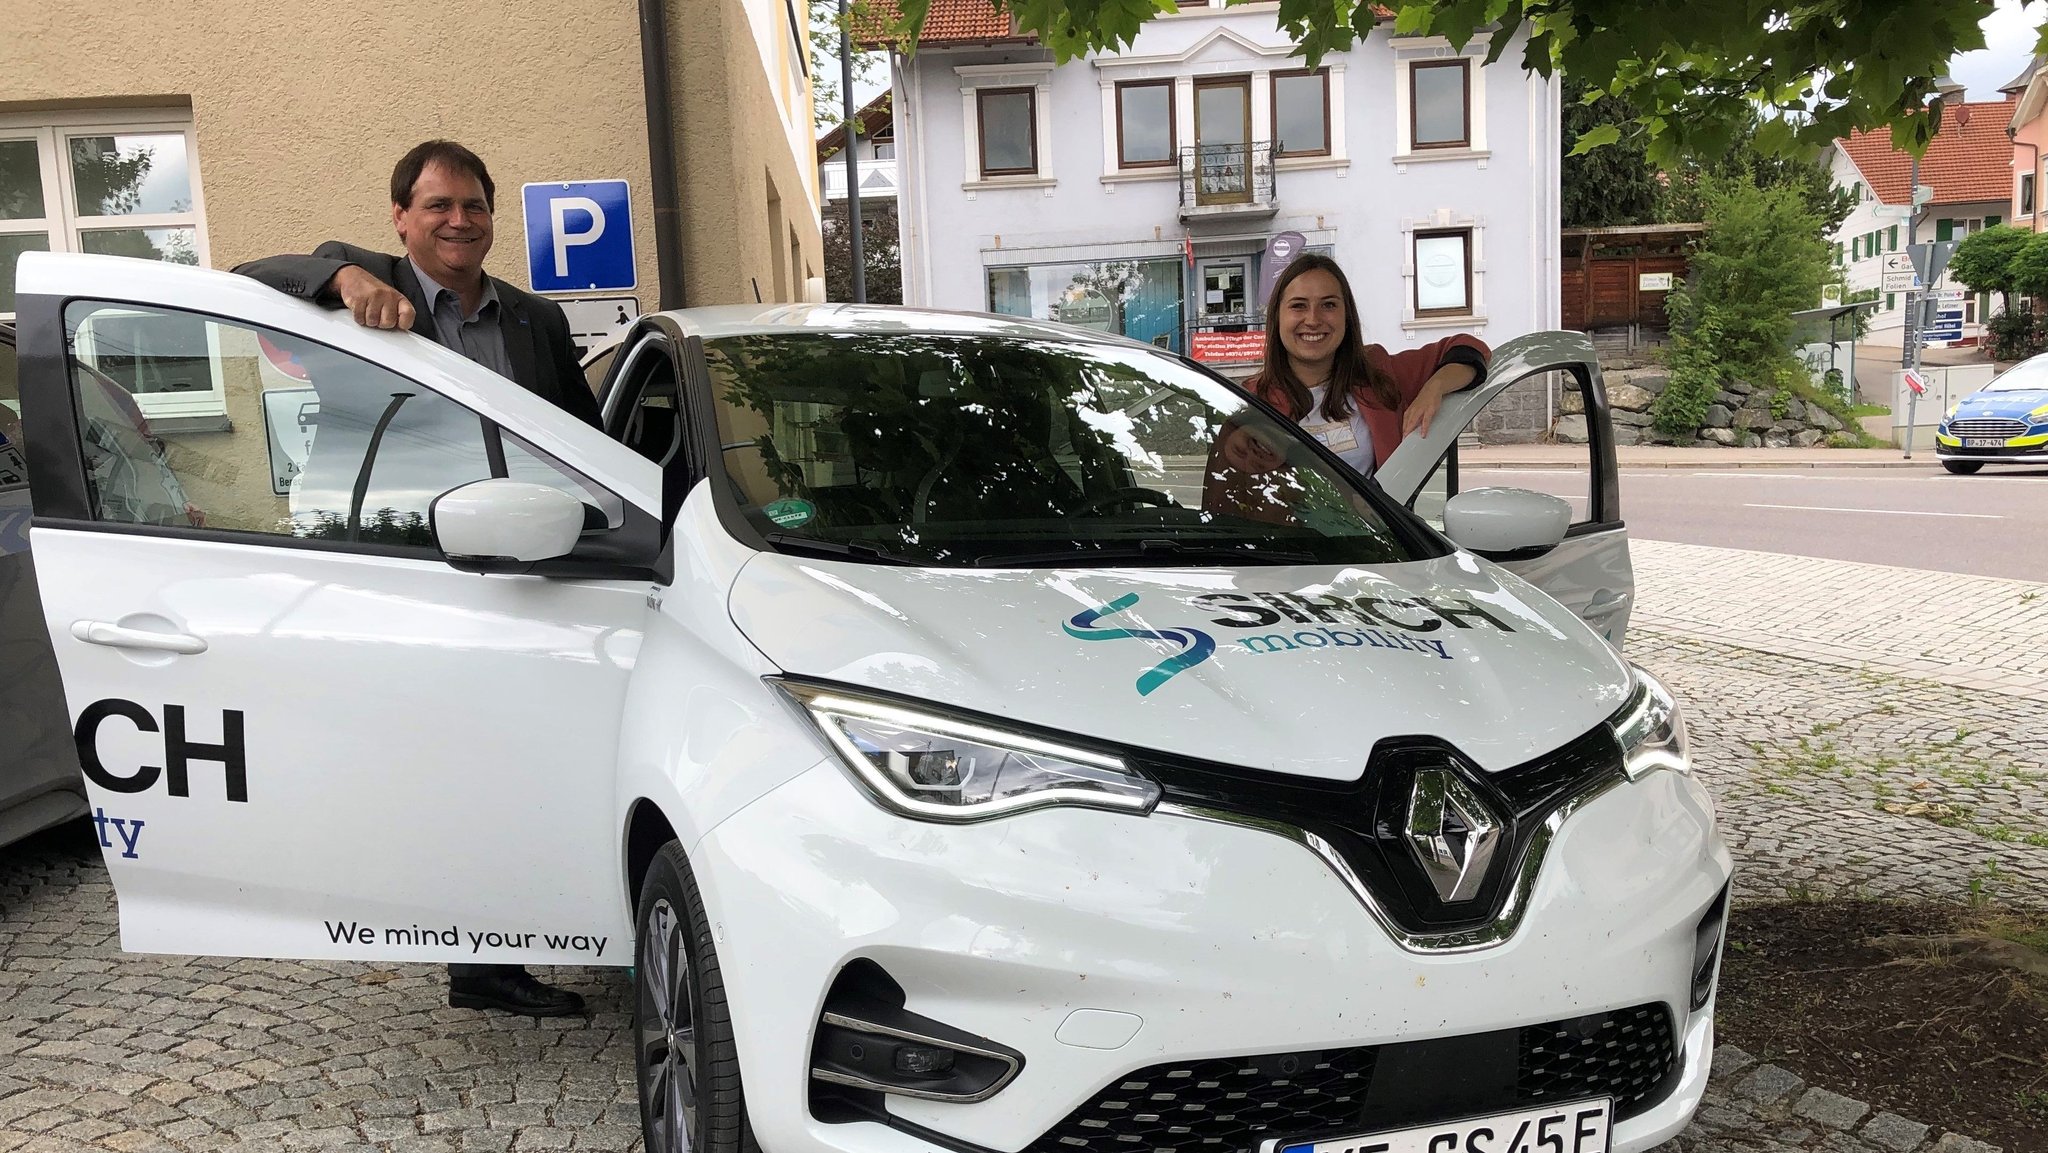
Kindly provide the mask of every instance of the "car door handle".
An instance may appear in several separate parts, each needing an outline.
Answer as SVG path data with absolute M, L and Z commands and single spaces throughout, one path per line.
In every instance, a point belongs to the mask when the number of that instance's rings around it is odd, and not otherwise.
M 208 645 L 203 639 L 188 634 L 162 633 L 125 627 L 101 621 L 80 620 L 74 622 L 71 631 L 75 638 L 86 643 L 112 647 L 161 651 L 187 655 L 197 655 L 207 651 Z

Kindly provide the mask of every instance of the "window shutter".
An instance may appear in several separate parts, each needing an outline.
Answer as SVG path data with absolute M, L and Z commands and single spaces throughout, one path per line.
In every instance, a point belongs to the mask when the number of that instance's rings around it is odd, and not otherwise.
M 1896 251 L 1898 246 L 1898 225 L 1892 225 L 1888 230 L 1888 234 L 1886 251 Z
M 1889 311 L 1893 310 L 1895 306 L 1895 294 L 1887 293 L 1885 297 L 1885 309 Z
M 1863 255 L 1862 250 L 1862 236 L 1852 237 L 1851 248 L 1852 253 L 1851 260 L 1861 260 Z
M 1952 239 L 1954 228 L 1954 221 L 1946 218 L 1936 220 L 1936 241 L 1947 241 Z

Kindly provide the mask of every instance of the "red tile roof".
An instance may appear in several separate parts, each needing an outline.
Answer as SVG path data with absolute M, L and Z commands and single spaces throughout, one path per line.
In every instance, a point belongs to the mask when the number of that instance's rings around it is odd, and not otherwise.
M 2011 196 L 2012 143 L 2006 132 L 2016 105 L 2008 101 L 1964 103 L 1947 107 L 1942 125 L 1921 160 L 1919 179 L 1934 189 L 1933 204 L 2008 200 Z M 1880 202 L 1899 206 L 1911 201 L 1912 159 L 1907 152 L 1893 150 L 1888 128 L 1870 132 L 1858 132 L 1836 143 L 1849 155 Z
M 926 46 L 1031 39 L 1014 31 L 1010 14 L 1001 0 L 931 0 L 917 44 Z M 883 31 L 900 17 L 900 10 L 892 0 L 883 0 L 870 10 L 863 6 L 864 19 L 857 19 L 858 33 L 863 42 L 872 45 L 894 40 Z

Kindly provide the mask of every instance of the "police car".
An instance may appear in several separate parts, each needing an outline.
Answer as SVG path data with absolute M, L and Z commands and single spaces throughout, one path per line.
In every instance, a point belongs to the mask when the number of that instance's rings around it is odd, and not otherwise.
M 1948 472 L 1973 475 L 1986 464 L 2048 464 L 2048 355 L 2032 357 L 2001 374 L 1982 389 L 1963 398 L 1944 415 L 1937 428 L 1935 453 Z
M 126 950 L 267 957 L 633 966 L 640 1101 L 649 1148 L 796 1151 L 1607 1151 L 1647 1150 L 1683 1128 L 1706 1084 L 1730 864 L 1671 694 L 1618 652 L 1631 590 L 1604 420 L 1586 516 L 1526 491 L 1456 491 L 1453 440 L 1480 407 L 1519 379 L 1560 371 L 1598 416 L 1605 404 L 1591 347 L 1575 333 L 1517 339 L 1369 484 L 1228 384 L 1162 351 L 1085 331 L 994 317 L 846 306 L 750 305 L 643 317 L 609 369 L 600 431 L 419 336 L 374 331 L 228 274 L 90 256 L 29 254 L 19 266 L 24 408 L 37 514 L 33 551 L 93 803 L 136 835 L 106 852 Z M 212 421 L 148 459 L 130 412 L 174 407 Z M 205 524 L 183 523 L 162 497 L 161 462 Z M 105 377 L 135 389 L 134 410 L 92 395 Z

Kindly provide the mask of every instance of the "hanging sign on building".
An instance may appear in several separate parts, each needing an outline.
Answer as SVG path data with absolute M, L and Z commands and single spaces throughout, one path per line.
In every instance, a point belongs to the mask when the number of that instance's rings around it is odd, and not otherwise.
M 1221 364 L 1257 363 L 1262 359 L 1264 348 L 1264 330 L 1246 331 L 1196 331 L 1191 334 L 1190 354 L 1193 359 L 1206 363 Z
M 1300 232 L 1286 231 L 1272 235 L 1269 239 L 1263 256 L 1260 293 L 1255 310 L 1262 315 L 1281 271 L 1306 249 L 1306 239 Z

